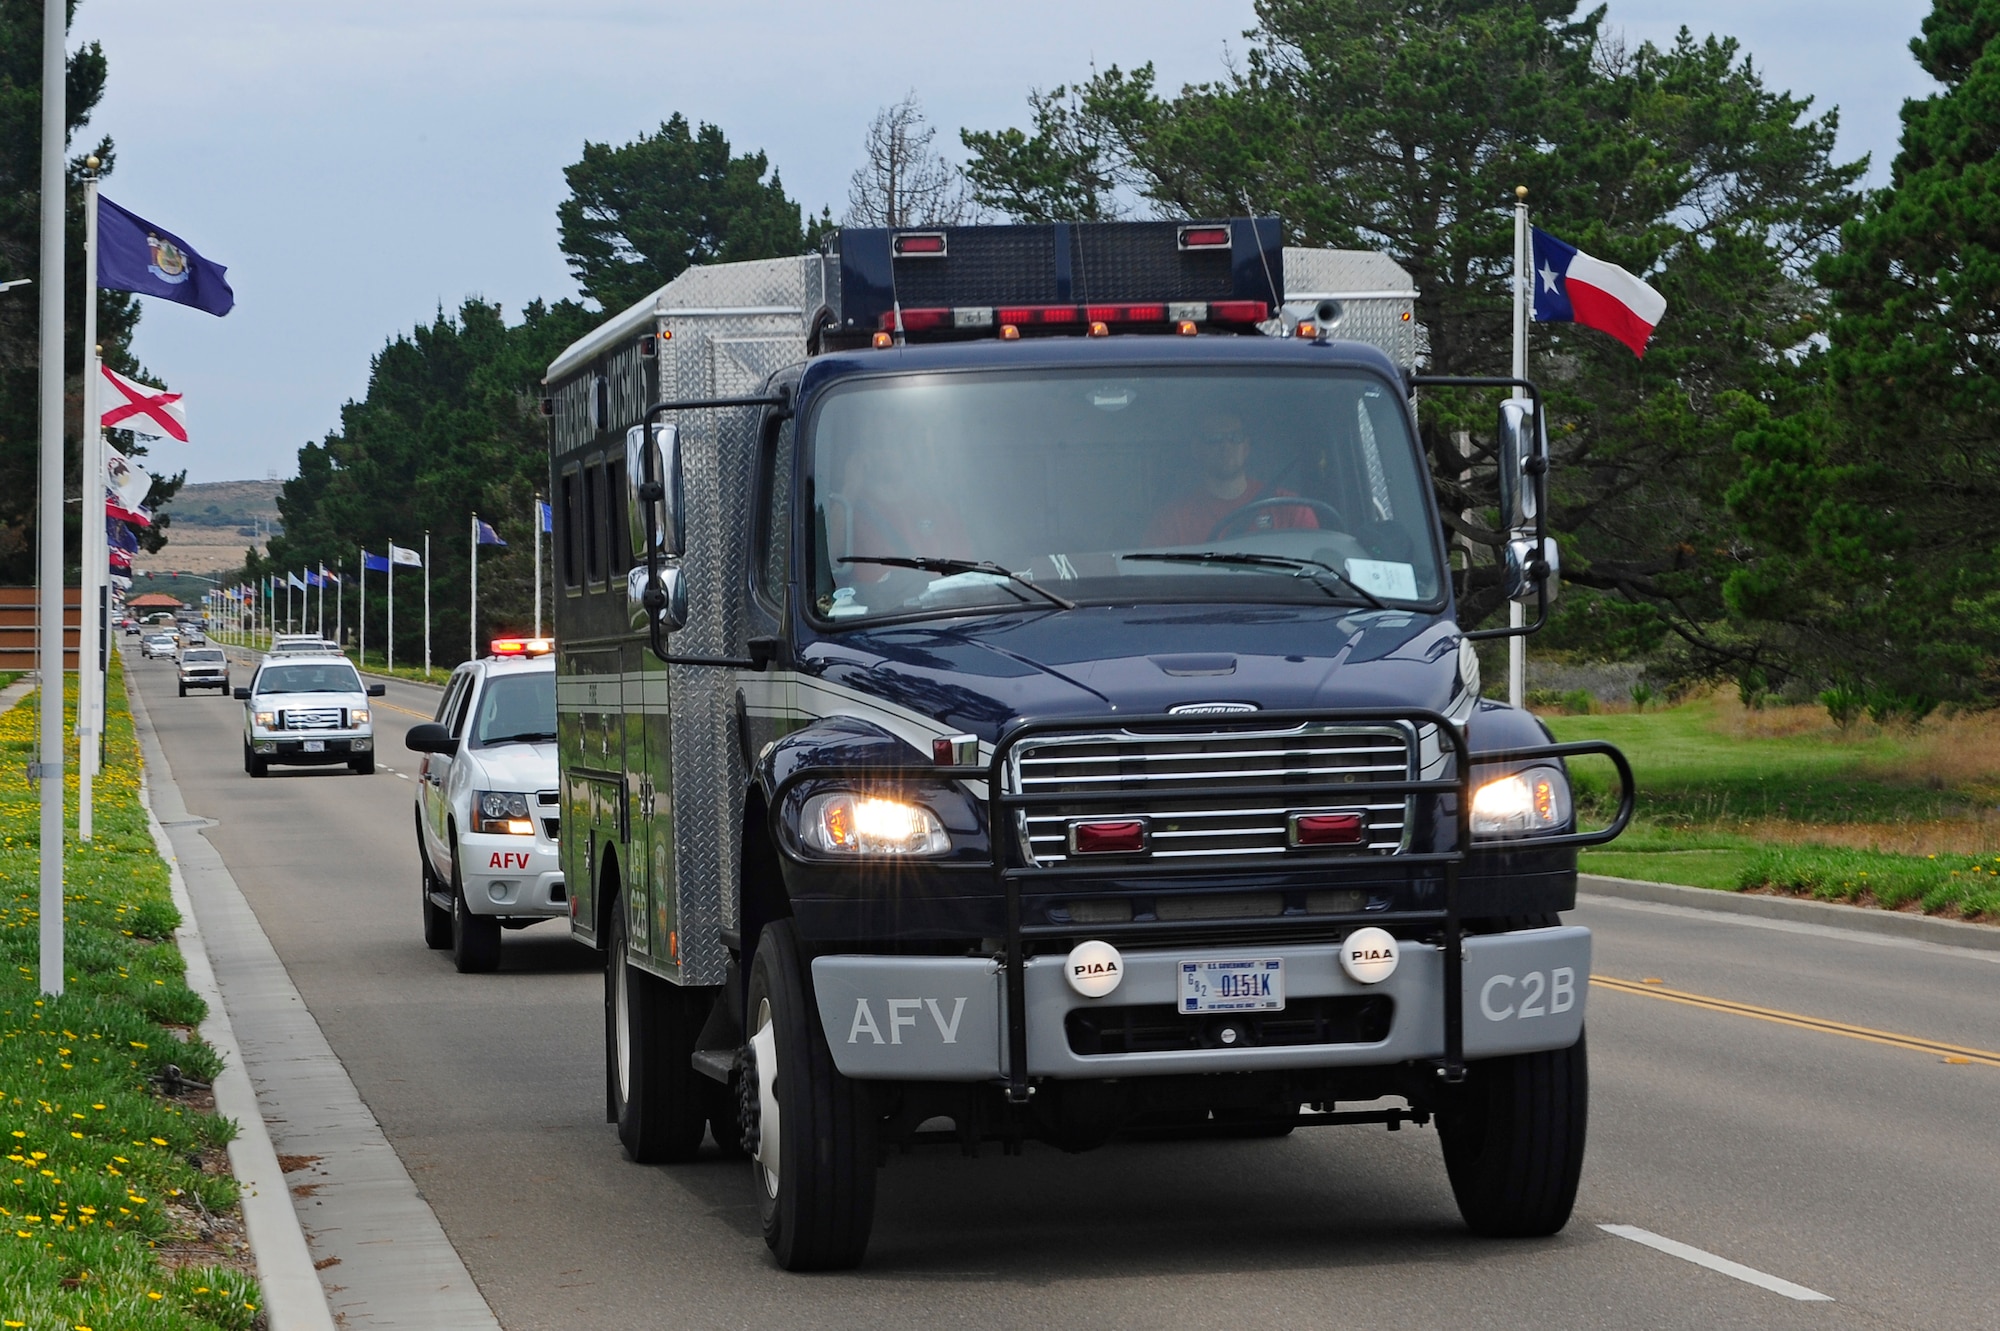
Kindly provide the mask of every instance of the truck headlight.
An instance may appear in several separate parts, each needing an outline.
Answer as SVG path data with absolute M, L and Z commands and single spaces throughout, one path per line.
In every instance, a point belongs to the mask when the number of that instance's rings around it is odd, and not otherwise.
M 264 729 L 273 729 L 277 727 L 276 711 L 255 711 L 252 716 L 253 727 Z
M 533 835 L 534 827 L 526 794 L 514 792 L 475 791 L 473 804 L 474 828 L 476 832 L 522 835 Z
M 950 849 L 950 838 L 934 813 L 924 806 L 886 798 L 843 792 L 812 796 L 802 810 L 800 834 L 807 847 L 826 854 L 918 856 L 941 855 Z
M 371 719 L 369 710 L 365 708 L 354 708 L 349 710 L 349 728 L 356 728 L 368 725 Z
M 1491 780 L 1479 786 L 1472 798 L 1471 829 L 1474 834 L 1501 835 L 1557 830 L 1568 823 L 1572 812 L 1569 786 L 1563 773 L 1554 767 L 1538 766 Z

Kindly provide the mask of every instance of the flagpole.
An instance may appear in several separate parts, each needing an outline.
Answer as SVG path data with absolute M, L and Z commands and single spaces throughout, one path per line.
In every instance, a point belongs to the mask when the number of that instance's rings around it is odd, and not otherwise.
M 325 567 L 322 561 L 319 565 L 319 572 L 320 578 L 317 601 L 317 631 L 324 640 L 324 601 Z
M 108 543 L 103 514 L 104 472 L 101 424 L 97 417 L 97 287 L 96 283 L 98 160 L 94 155 L 85 158 L 85 300 L 83 310 L 83 374 L 80 443 L 80 530 L 78 696 L 75 728 L 79 779 L 77 835 L 82 843 L 93 840 L 94 776 L 97 770 L 96 748 L 99 683 L 96 673 L 99 635 L 100 562 L 108 569 Z
M 344 652 L 344 580 L 338 573 L 339 562 L 336 558 L 335 572 L 336 584 L 336 642 Z
M 357 580 L 358 660 L 365 668 L 365 588 L 366 556 L 365 545 L 358 546 L 359 555 Z
M 424 534 L 424 679 L 428 681 L 431 665 L 430 565 L 431 556 L 430 547 L 430 533 L 427 528 Z
M 542 500 L 538 491 L 535 495 L 531 524 L 534 536 L 534 636 L 540 638 L 542 629 L 541 600 L 541 568 Z
M 392 538 L 388 543 L 389 547 L 388 568 L 385 576 L 387 584 L 387 631 L 385 663 L 387 672 L 393 673 L 393 651 L 394 647 L 393 626 L 393 600 L 394 568 L 396 564 L 394 543 Z
M 65 449 L 62 339 L 64 322 L 65 266 L 66 29 L 67 9 L 64 0 L 44 0 L 41 104 L 40 221 L 38 578 L 40 759 L 30 770 L 37 783 L 40 811 L 39 880 L 40 985 L 44 993 L 57 998 L 64 993 L 64 739 L 63 734 L 64 576 L 63 514 Z
M 478 591 L 478 515 L 475 511 L 471 516 L 470 537 L 470 594 L 469 659 L 477 659 L 478 629 L 477 613 Z
M 1527 372 L 1527 342 L 1530 305 L 1530 272 L 1527 187 L 1519 185 L 1516 189 L 1515 224 L 1515 287 L 1512 377 L 1525 380 Z M 1509 703 L 1516 708 L 1523 706 L 1525 687 L 1525 637 L 1518 633 L 1509 638 Z M 1519 599 L 1509 599 L 1509 626 L 1518 630 L 1525 626 L 1525 606 Z M 1526 395 L 1517 387 L 1515 397 L 1520 400 Z

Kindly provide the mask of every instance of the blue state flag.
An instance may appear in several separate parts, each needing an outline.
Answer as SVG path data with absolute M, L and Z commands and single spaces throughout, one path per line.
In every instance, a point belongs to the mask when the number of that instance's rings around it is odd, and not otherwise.
M 323 588 L 326 584 L 321 574 L 310 569 L 305 572 L 306 586 L 316 588 Z
M 477 520 L 477 544 L 505 547 L 507 543 L 500 537 L 490 523 L 483 520 Z
M 540 530 L 544 533 L 552 533 L 552 506 L 544 501 L 537 501 L 538 518 L 540 525 Z
M 389 561 L 386 557 L 363 551 L 363 571 L 389 572 L 391 566 Z
M 233 309 L 234 295 L 226 279 L 227 267 L 198 255 L 185 241 L 131 213 L 100 195 L 98 221 L 98 284 L 104 288 L 148 295 L 192 306 L 220 317 Z

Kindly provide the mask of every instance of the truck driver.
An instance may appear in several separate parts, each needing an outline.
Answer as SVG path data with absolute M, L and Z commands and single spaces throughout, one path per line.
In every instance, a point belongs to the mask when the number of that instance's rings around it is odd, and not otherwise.
M 1191 452 L 1198 473 L 1190 492 L 1158 511 L 1148 529 L 1148 542 L 1164 545 L 1193 545 L 1209 541 L 1227 516 L 1260 499 L 1290 496 L 1296 492 L 1267 486 L 1246 472 L 1251 439 L 1239 412 L 1220 409 L 1203 413 Z M 1243 530 L 1316 528 L 1319 524 L 1310 508 L 1274 506 L 1260 511 L 1242 522 Z

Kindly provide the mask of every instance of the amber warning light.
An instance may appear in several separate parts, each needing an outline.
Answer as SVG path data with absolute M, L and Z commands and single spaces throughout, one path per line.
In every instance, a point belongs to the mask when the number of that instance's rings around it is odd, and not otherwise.
M 553 640 L 546 638 L 501 638 L 490 641 L 490 653 L 497 657 L 521 657 L 545 655 L 553 650 Z

